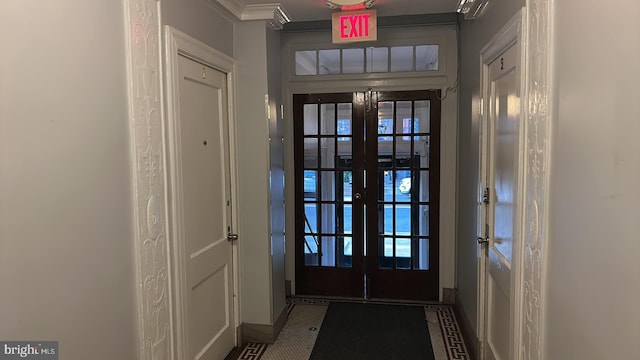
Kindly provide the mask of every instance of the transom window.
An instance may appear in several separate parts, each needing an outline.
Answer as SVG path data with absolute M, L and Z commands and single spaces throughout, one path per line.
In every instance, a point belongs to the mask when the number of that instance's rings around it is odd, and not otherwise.
M 299 76 L 320 75 L 358 74 L 369 73 L 408 72 L 435 71 L 439 70 L 439 45 L 418 45 L 356 48 L 308 50 L 300 50 L 295 52 L 296 69 L 295 74 Z

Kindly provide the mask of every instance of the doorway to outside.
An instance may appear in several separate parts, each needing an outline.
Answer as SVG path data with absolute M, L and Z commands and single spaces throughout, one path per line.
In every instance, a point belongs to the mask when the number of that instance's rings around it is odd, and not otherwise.
M 294 109 L 296 221 L 296 294 L 307 295 L 394 299 L 438 300 L 439 218 L 440 102 L 437 91 L 368 92 L 294 95 Z

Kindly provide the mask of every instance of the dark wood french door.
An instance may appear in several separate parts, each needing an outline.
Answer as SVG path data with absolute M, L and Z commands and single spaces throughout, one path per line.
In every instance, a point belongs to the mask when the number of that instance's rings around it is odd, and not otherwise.
M 440 102 L 435 91 L 386 92 L 369 92 L 294 95 L 294 108 L 296 215 L 296 290 L 297 294 L 332 296 L 404 299 L 438 300 L 438 268 L 439 250 L 438 231 Z

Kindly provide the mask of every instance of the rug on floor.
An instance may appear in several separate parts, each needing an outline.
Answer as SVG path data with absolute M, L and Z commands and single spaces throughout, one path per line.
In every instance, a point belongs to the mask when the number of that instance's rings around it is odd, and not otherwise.
M 434 356 L 423 306 L 395 305 L 346 302 L 332 302 L 329 306 L 309 360 L 434 360 Z

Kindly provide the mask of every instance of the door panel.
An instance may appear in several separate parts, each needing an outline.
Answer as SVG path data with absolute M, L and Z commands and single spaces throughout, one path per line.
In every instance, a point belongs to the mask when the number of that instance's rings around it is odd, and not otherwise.
M 368 154 L 376 154 L 376 158 L 368 159 L 367 169 L 371 171 L 367 180 L 377 191 L 373 192 L 369 186 L 367 203 L 378 211 L 368 213 L 367 226 L 369 234 L 378 234 L 367 239 L 373 261 L 367 262 L 367 276 L 369 283 L 369 293 L 372 298 L 393 298 L 427 300 L 438 300 L 439 260 L 438 238 L 439 162 L 440 102 L 435 91 L 414 91 L 410 92 L 377 92 L 372 113 L 367 119 L 367 139 L 376 139 L 367 143 Z
M 294 127 L 296 146 L 297 239 L 297 245 L 296 292 L 300 294 L 432 300 L 438 300 L 438 259 L 439 139 L 440 102 L 435 91 L 376 93 L 294 95 Z
M 302 294 L 364 297 L 363 232 L 362 227 L 353 227 L 363 222 L 362 192 L 364 187 L 363 168 L 364 147 L 362 106 L 355 105 L 362 102 L 362 97 L 352 93 L 294 96 L 294 129 L 295 133 L 296 191 L 297 196 L 296 207 L 297 238 L 296 247 L 296 293 Z
M 510 359 L 513 355 L 514 349 L 512 349 L 513 333 L 510 328 L 513 317 L 513 283 L 512 274 L 513 244 L 516 238 L 518 200 L 518 157 L 520 145 L 519 127 L 520 115 L 520 102 L 518 86 L 519 77 L 516 59 L 517 46 L 511 46 L 489 66 L 489 100 L 488 123 L 489 127 L 487 184 L 491 195 L 488 200 L 487 209 L 487 234 L 488 239 L 486 275 L 487 279 L 486 337 L 485 356 L 490 359 Z
M 227 202 L 230 198 L 227 116 L 226 75 L 190 59 L 179 56 L 179 88 L 180 102 L 179 147 L 182 201 L 182 215 L 184 256 L 183 260 L 186 265 L 185 304 L 188 355 L 189 359 L 221 359 L 233 348 L 235 340 L 233 316 L 232 245 L 226 238 L 230 227 L 230 208 Z

